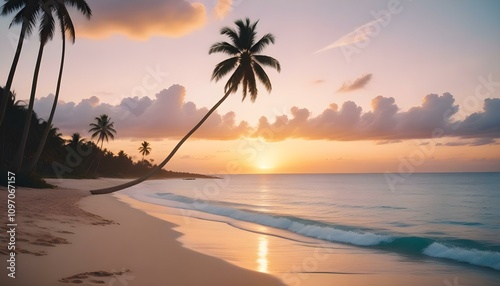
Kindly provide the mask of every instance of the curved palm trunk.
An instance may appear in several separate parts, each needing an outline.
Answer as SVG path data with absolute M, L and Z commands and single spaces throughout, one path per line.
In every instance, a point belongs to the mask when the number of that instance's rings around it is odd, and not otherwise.
M 62 79 L 65 56 L 65 47 L 66 43 L 64 35 L 62 38 L 62 51 L 58 78 L 56 90 L 52 107 L 50 115 L 38 146 L 34 156 L 30 162 L 26 170 L 28 174 L 32 173 L 35 169 L 40 156 L 44 148 L 49 131 L 50 133 L 51 126 L 57 105 L 59 96 L 61 83 Z
M 105 188 L 93 190 L 89 191 L 94 195 L 101 194 L 105 194 L 114 192 L 133 186 L 142 182 L 146 180 L 163 168 L 170 160 L 187 139 L 206 121 L 210 116 L 227 98 L 230 95 L 231 91 L 227 91 L 225 95 L 218 101 L 200 121 L 197 125 L 192 128 L 177 144 L 171 152 L 160 164 L 147 174 L 144 176 L 129 182 L 116 186 Z
M 36 91 L 39 72 L 43 53 L 44 48 L 44 44 L 41 42 L 40 46 L 36 64 L 33 79 L 28 111 L 26 115 L 25 123 L 21 140 L 19 146 L 18 150 L 15 156 L 11 167 L 13 171 L 17 173 L 21 170 L 25 149 L 26 144 L 29 132 L 34 103 Z
M 20 56 L 27 28 L 27 24 L 23 23 L 20 34 L 15 54 L 8 77 L 4 90 L 3 94 L 0 100 L 0 127 L 2 123 L 5 113 L 8 100 L 8 97 L 10 93 L 12 84 L 17 66 Z

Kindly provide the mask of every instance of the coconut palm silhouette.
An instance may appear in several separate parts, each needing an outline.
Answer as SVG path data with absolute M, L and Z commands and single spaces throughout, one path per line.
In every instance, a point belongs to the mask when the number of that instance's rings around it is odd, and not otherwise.
M 216 53 L 224 53 L 231 57 L 216 65 L 212 75 L 212 80 L 217 81 L 234 70 L 224 88 L 225 94 L 207 113 L 179 142 L 165 159 L 155 168 L 150 172 L 144 176 L 129 182 L 115 186 L 101 189 L 91 190 L 91 194 L 104 194 L 114 192 L 137 184 L 149 178 L 166 165 L 184 143 L 209 117 L 228 97 L 230 94 L 235 93 L 240 85 L 242 86 L 243 101 L 249 93 L 252 102 L 256 100 L 258 92 L 257 85 L 257 77 L 269 92 L 272 90 L 271 81 L 262 67 L 262 65 L 268 66 L 274 68 L 279 72 L 281 70 L 280 63 L 272 57 L 260 54 L 266 46 L 275 42 L 275 37 L 271 34 L 266 34 L 256 42 L 256 27 L 259 21 L 252 23 L 247 17 L 245 20 L 237 20 L 235 23 L 237 30 L 229 27 L 223 27 L 219 33 L 230 38 L 230 42 L 218 42 L 212 45 L 209 50 L 209 54 Z

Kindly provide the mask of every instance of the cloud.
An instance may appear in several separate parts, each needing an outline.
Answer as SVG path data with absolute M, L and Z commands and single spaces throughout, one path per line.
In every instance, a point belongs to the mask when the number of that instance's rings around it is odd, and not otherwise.
M 217 0 L 217 2 L 213 10 L 214 16 L 218 19 L 223 19 L 232 9 L 233 4 L 233 0 Z
M 202 27 L 206 21 L 206 10 L 204 5 L 199 3 L 191 3 L 185 0 L 144 0 L 140 1 L 132 0 L 108 0 L 104 1 L 90 0 L 88 5 L 92 8 L 93 14 L 92 19 L 88 21 L 79 16 L 76 21 L 76 29 L 79 36 L 90 38 L 105 38 L 117 34 L 123 35 L 133 39 L 144 40 L 154 36 L 180 37 Z
M 466 138 L 476 138 L 479 136 L 493 138 L 498 138 L 498 134 L 500 129 L 500 98 L 495 98 L 491 99 L 484 99 L 483 112 L 477 112 L 467 116 L 464 120 L 459 122 L 453 126 L 454 132 L 459 135 Z
M 331 44 L 320 49 L 316 53 L 323 52 L 335 48 L 350 45 L 368 40 L 372 34 L 377 30 L 376 26 L 380 25 L 384 20 L 380 18 L 371 21 L 360 26 L 356 28 L 352 31 L 344 35 Z
M 379 145 L 394 144 L 404 142 L 401 140 L 385 140 L 383 141 L 378 141 L 374 144 Z
M 292 107 L 289 114 L 280 115 L 273 118 L 261 117 L 256 126 L 250 126 L 246 121 L 237 121 L 235 111 L 222 114 L 215 112 L 193 136 L 198 139 L 219 140 L 232 140 L 244 137 L 262 138 L 268 141 L 280 141 L 290 139 L 347 141 L 372 140 L 380 144 L 392 144 L 411 139 L 432 139 L 436 137 L 455 138 L 444 144 L 448 146 L 462 145 L 477 146 L 497 143 L 496 139 L 500 138 L 500 98 L 485 99 L 483 110 L 466 116 L 461 120 L 454 119 L 457 115 L 461 114 L 453 96 L 447 92 L 441 95 L 429 94 L 423 98 L 421 105 L 405 110 L 400 110 L 394 98 L 378 96 L 371 101 L 371 110 L 365 111 L 353 101 L 347 101 L 339 105 L 333 103 L 320 114 L 314 115 L 306 108 Z M 182 138 L 209 110 L 205 107 L 198 107 L 192 102 L 185 102 L 186 88 L 177 84 L 156 94 L 154 99 L 146 97 L 126 97 L 117 104 L 102 103 L 95 95 L 76 103 L 59 101 L 54 123 L 66 135 L 79 131 L 84 136 L 88 133 L 89 125 L 99 114 L 108 114 L 114 122 L 120 139 L 150 140 L 168 138 Z M 35 109 L 40 117 L 47 119 L 54 96 L 50 95 L 36 100 Z
M 453 147 L 458 146 L 480 146 L 493 144 L 491 145 L 496 145 L 498 144 L 495 139 L 491 138 L 476 138 L 478 139 L 471 140 L 467 140 L 455 141 L 444 143 L 439 143 L 435 145 L 440 146 L 449 146 Z
M 365 74 L 351 82 L 344 82 L 341 87 L 336 91 L 338 92 L 348 92 L 363 88 L 370 82 L 372 78 L 372 74 L 370 72 L 369 74 Z
M 444 137 L 467 138 L 479 138 L 475 145 L 494 143 L 492 140 L 482 138 L 500 138 L 500 99 L 489 99 L 485 100 L 483 111 L 469 115 L 462 121 L 453 121 L 452 117 L 459 111 L 452 94 L 446 93 L 440 96 L 433 94 L 425 96 L 420 106 L 413 107 L 406 111 L 401 111 L 396 104 L 394 98 L 378 96 L 372 100 L 372 110 L 365 112 L 352 101 L 345 101 L 340 108 L 337 104 L 332 104 L 320 114 L 314 117 L 307 109 L 295 107 L 291 108 L 291 116 L 285 115 L 278 116 L 272 121 L 265 117 L 261 118 L 253 136 L 263 138 L 269 141 L 279 141 L 292 138 L 298 138 L 312 140 L 332 140 L 341 141 L 374 140 L 384 143 L 396 142 L 409 139 L 425 139 L 432 138 L 441 133 Z
M 326 81 L 323 79 L 315 79 L 317 80 L 313 80 L 312 83 L 312 84 L 317 85 L 324 84 Z
M 59 101 L 53 124 L 58 127 L 64 135 L 79 132 L 83 135 L 88 134 L 89 124 L 98 116 L 102 114 L 108 114 L 111 118 L 118 133 L 118 137 L 122 139 L 130 138 L 139 139 L 179 138 L 185 135 L 209 110 L 204 107 L 199 108 L 192 102 L 188 102 L 184 100 L 186 93 L 185 88 L 179 85 L 174 85 L 157 93 L 155 99 L 134 97 L 124 98 L 119 104 L 113 105 L 102 103 L 97 97 L 93 96 L 78 103 Z M 200 129 L 192 137 L 203 139 L 230 140 L 248 134 L 251 130 L 246 121 L 237 122 L 235 112 L 229 112 L 223 115 L 215 111 Z M 43 118 L 47 118 L 54 98 L 53 94 L 36 100 L 35 107 L 37 114 Z

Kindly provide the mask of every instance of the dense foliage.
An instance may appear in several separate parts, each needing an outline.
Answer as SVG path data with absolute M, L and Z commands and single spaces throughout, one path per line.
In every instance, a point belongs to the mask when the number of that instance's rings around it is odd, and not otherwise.
M 45 185 L 39 177 L 80 178 L 111 177 L 123 178 L 144 176 L 156 166 L 149 161 L 142 159 L 135 162 L 123 150 L 115 154 L 106 148 L 102 149 L 91 141 L 87 141 L 77 133 L 73 133 L 70 139 L 65 140 L 57 128 L 53 127 L 50 131 L 43 151 L 33 174 L 29 178 L 17 177 L 17 184 L 36 187 Z M 27 109 L 25 103 L 15 100 L 15 95 L 11 93 L 7 106 L 4 120 L 0 127 L 0 170 L 3 174 L 8 170 L 18 146 L 25 121 Z M 47 122 L 40 119 L 34 111 L 31 118 L 31 126 L 25 153 L 25 160 L 30 160 L 35 152 Z M 159 178 L 172 177 L 186 177 L 201 176 L 187 173 L 181 173 L 162 170 L 155 176 Z M 0 176 L 1 185 L 6 185 L 7 176 Z M 0 88 L 0 97 L 3 93 L 2 87 Z

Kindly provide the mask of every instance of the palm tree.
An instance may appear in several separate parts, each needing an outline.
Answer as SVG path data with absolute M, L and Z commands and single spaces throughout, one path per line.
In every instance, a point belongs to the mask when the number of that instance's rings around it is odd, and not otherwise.
M 28 137 L 33 109 L 37 85 L 39 72 L 44 48 L 47 42 L 53 38 L 55 26 L 52 13 L 56 8 L 53 1 L 42 1 L 42 8 L 43 12 L 41 16 L 41 20 L 39 28 L 40 42 L 39 50 L 35 67 L 29 103 L 28 106 L 28 111 L 26 115 L 26 119 L 20 143 L 17 151 L 12 163 L 11 169 L 17 173 L 21 170 L 26 144 Z
M 36 0 L 7 0 L 3 6 L 0 15 L 5 16 L 14 12 L 18 11 L 14 17 L 9 27 L 15 24 L 21 23 L 21 30 L 12 64 L 9 73 L 7 81 L 2 93 L 0 93 L 0 127 L 4 117 L 8 99 L 11 91 L 12 84 L 17 66 L 19 60 L 25 37 L 30 35 L 35 25 L 37 17 L 41 9 L 40 1 Z
M 117 132 L 114 128 L 114 122 L 110 122 L 111 118 L 106 115 L 107 114 L 103 114 L 98 117 L 95 117 L 96 123 L 91 123 L 90 125 L 92 128 L 88 132 L 93 132 L 91 136 L 92 140 L 96 137 L 98 138 L 97 143 L 101 142 L 101 152 L 97 152 L 97 154 L 102 153 L 102 149 L 104 140 L 108 141 L 109 139 L 114 140 L 114 136 Z M 101 157 L 99 157 L 95 171 L 97 172 L 100 163 Z M 90 166 L 94 165 L 92 163 Z
M 49 127 L 51 126 L 58 101 L 63 71 L 65 55 L 66 39 L 66 32 L 68 32 L 71 42 L 75 43 L 75 30 L 70 16 L 65 6 L 65 3 L 77 8 L 87 19 L 90 19 L 92 12 L 85 0 L 64 0 L 64 2 L 57 0 L 59 5 L 57 7 L 57 15 L 61 29 L 62 43 L 62 48 L 60 66 L 56 90 L 51 110 L 48 121 L 48 125 L 45 129 L 34 156 L 27 168 L 27 172 L 30 173 L 34 170 L 44 147 L 49 131 Z
M 100 147 L 102 150 L 103 143 L 105 139 L 107 143 L 109 139 L 110 139 L 114 140 L 114 136 L 117 132 L 114 128 L 114 122 L 109 121 L 112 119 L 105 114 L 103 114 L 98 117 L 95 117 L 96 123 L 91 123 L 90 126 L 92 127 L 89 131 L 89 132 L 93 132 L 91 136 L 92 140 L 96 137 L 98 138 L 97 143 L 101 142 L 101 147 Z
M 69 146 L 74 149 L 78 148 L 77 147 L 85 142 L 85 138 L 82 138 L 80 134 L 78 133 L 73 133 L 71 137 L 72 138 L 68 140 L 68 146 Z
M 145 160 L 144 159 L 145 154 L 146 156 L 150 154 L 151 150 L 150 143 L 146 141 L 144 141 L 138 149 L 143 156 L 143 159 L 141 160 Z
M 251 23 L 248 17 L 245 21 L 241 20 L 236 21 L 237 30 L 227 27 L 222 28 L 220 33 L 229 37 L 232 42 L 220 42 L 213 44 L 209 50 L 209 54 L 222 52 L 232 57 L 217 64 L 212 75 L 212 80 L 217 81 L 233 70 L 235 70 L 225 85 L 225 94 L 208 112 L 179 142 L 165 159 L 154 169 L 144 176 L 127 183 L 112 187 L 94 190 L 91 191 L 92 194 L 104 194 L 114 192 L 137 184 L 147 179 L 163 168 L 183 144 L 209 117 L 227 98 L 231 94 L 236 92 L 240 83 L 242 87 L 243 101 L 249 92 L 252 102 L 256 99 L 258 93 L 256 81 L 256 76 L 262 83 L 266 89 L 270 92 L 272 88 L 270 80 L 261 65 L 269 66 L 276 69 L 279 73 L 281 69 L 279 62 L 274 58 L 260 54 L 265 47 L 270 44 L 275 42 L 275 37 L 271 34 L 266 34 L 260 40 L 256 41 L 256 27 L 258 22 Z

